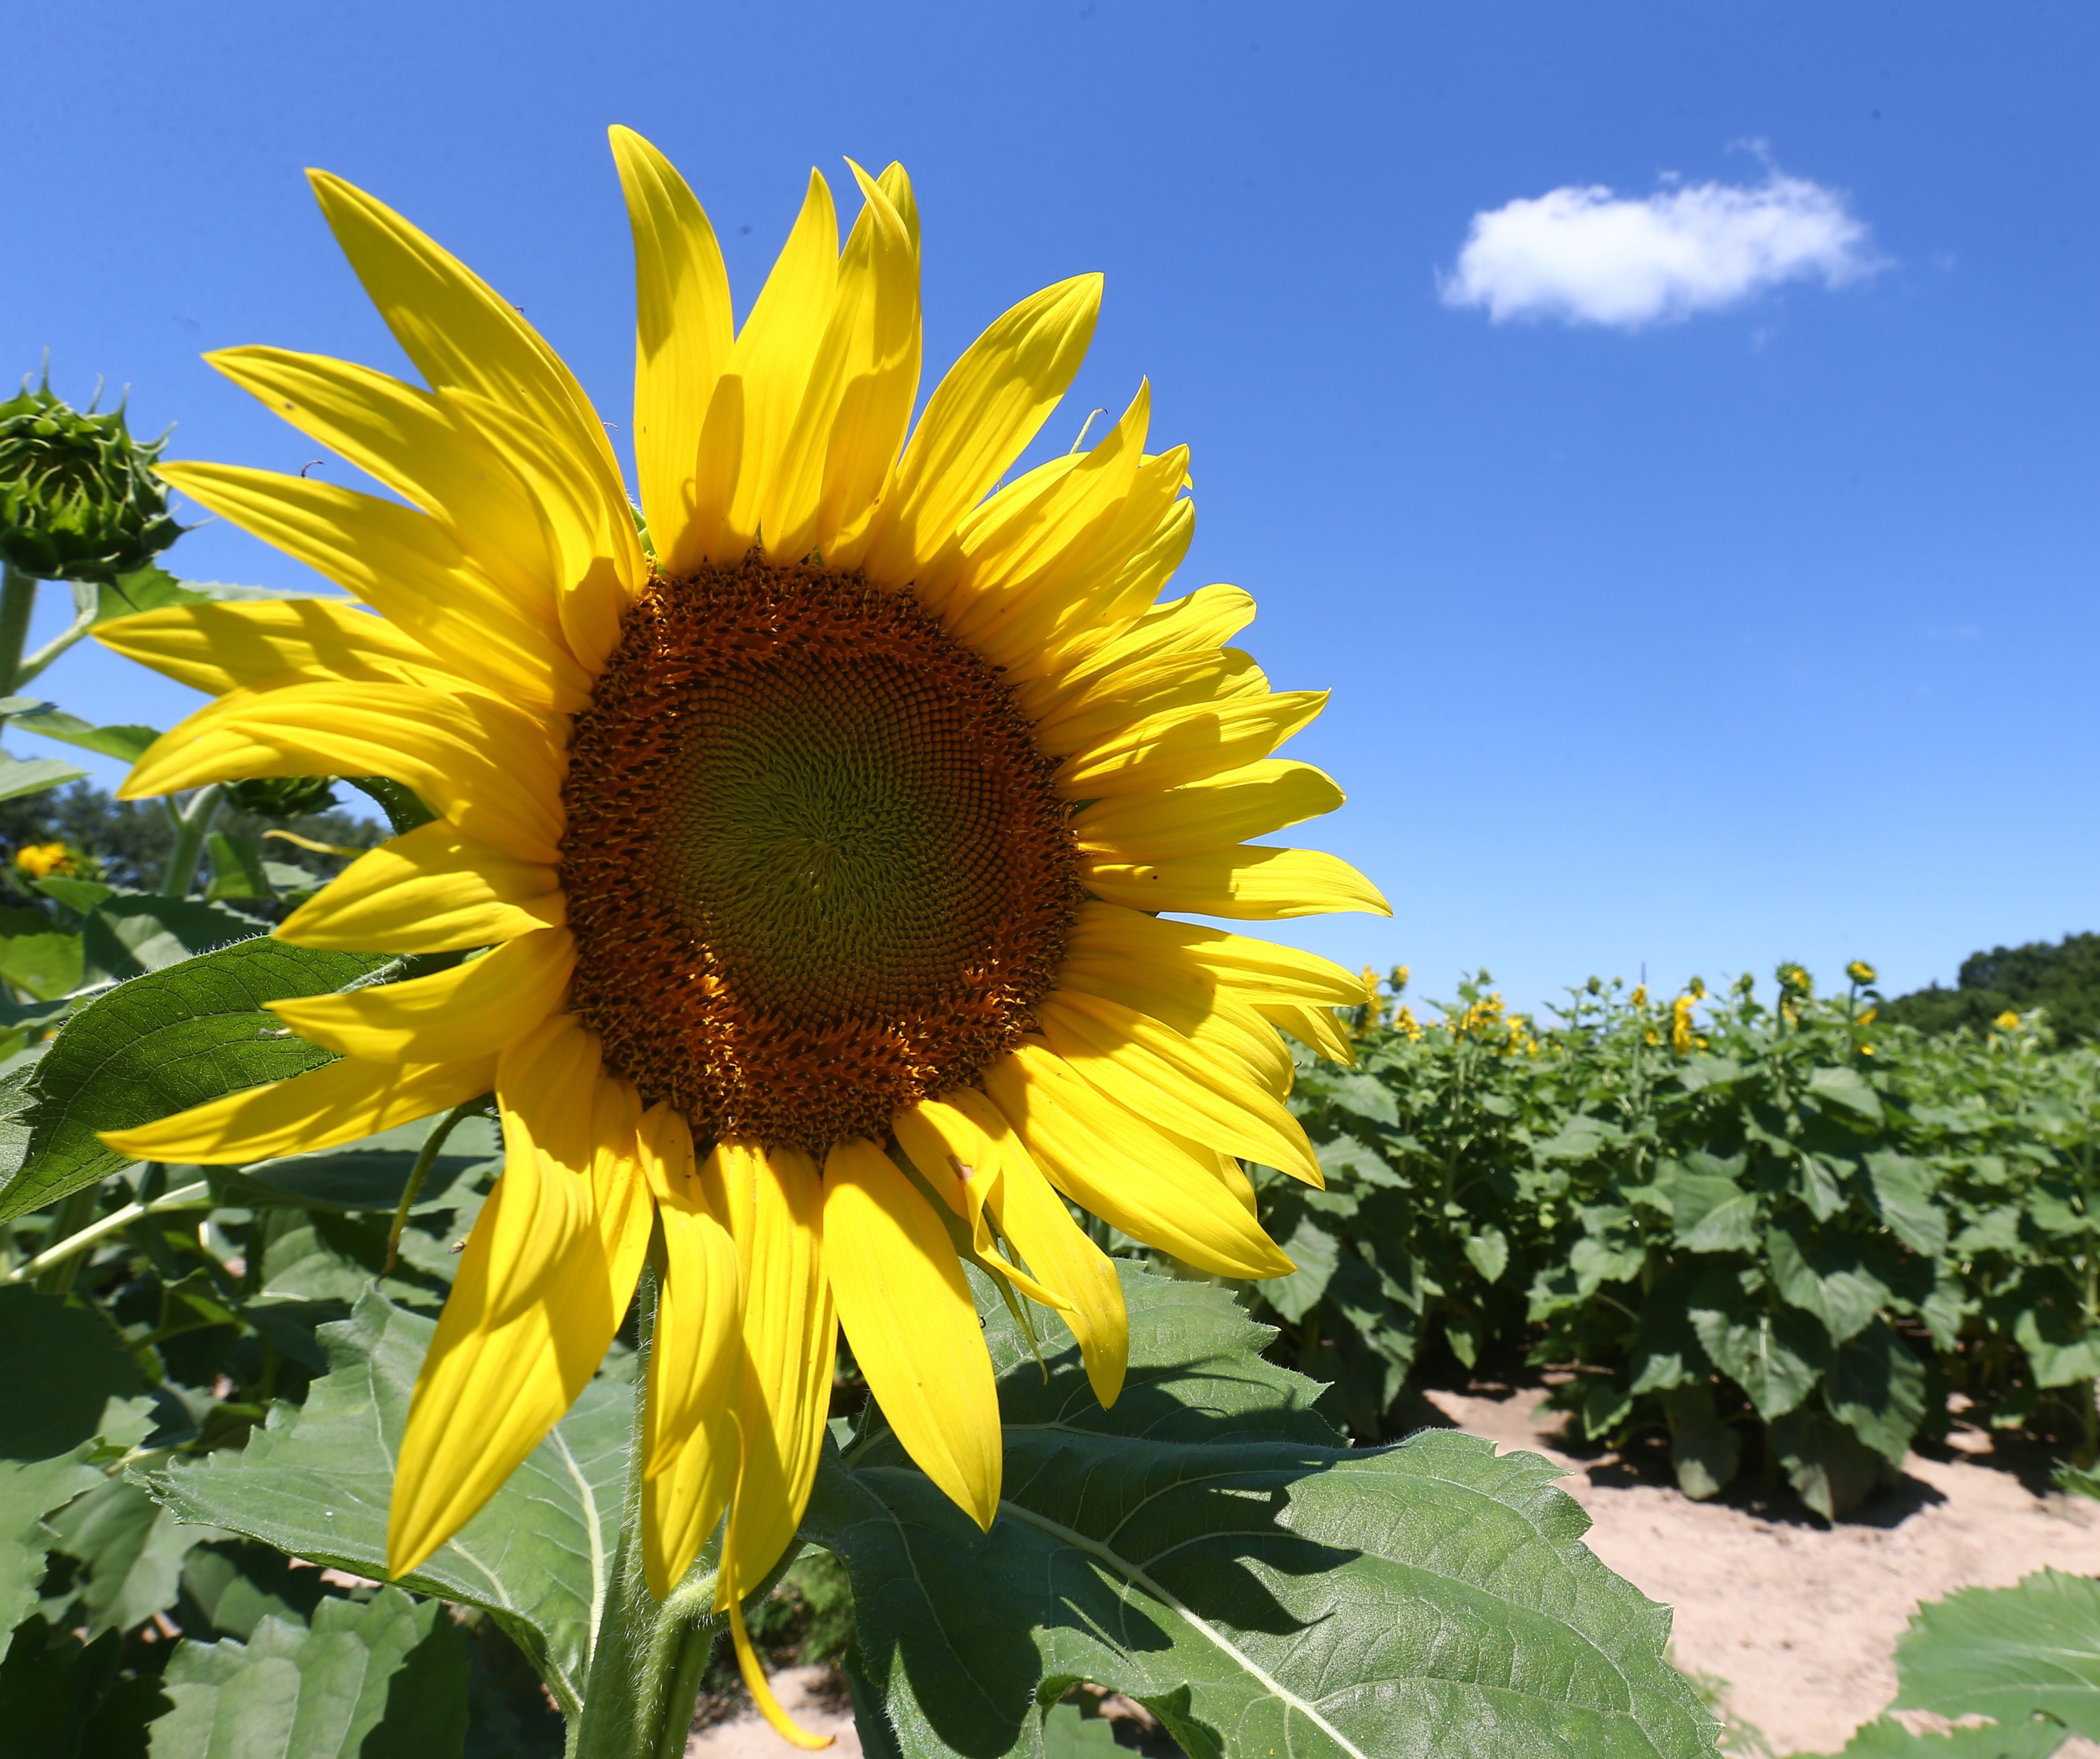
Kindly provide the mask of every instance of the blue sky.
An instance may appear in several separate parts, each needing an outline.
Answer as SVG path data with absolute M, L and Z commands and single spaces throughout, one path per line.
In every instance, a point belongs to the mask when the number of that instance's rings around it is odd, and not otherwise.
M 1947 979 L 1970 949 L 2097 926 L 2093 763 L 2100 379 L 2089 188 L 2100 122 L 2088 89 L 2100 17 L 2071 5 L 1281 7 L 1070 0 L 1057 6 L 536 5 L 150 7 L 2 0 L 0 53 L 32 103 L 0 146 L 11 206 L 0 353 L 78 399 L 106 373 L 148 432 L 178 420 L 172 452 L 297 470 L 315 451 L 197 361 L 203 348 L 259 341 L 399 364 L 310 202 L 300 168 L 329 167 L 399 207 L 493 281 L 571 360 L 608 418 L 624 421 L 632 365 L 631 261 L 605 126 L 636 126 L 678 162 L 717 221 L 741 303 L 754 294 L 811 166 L 906 161 L 924 214 L 929 377 L 1014 298 L 1076 271 L 1104 270 L 1108 294 L 1092 356 L 1045 446 L 1152 377 L 1155 438 L 1192 444 L 1199 526 L 1180 586 L 1232 581 L 1261 601 L 1248 641 L 1280 687 L 1332 687 L 1328 714 L 1290 749 L 1331 770 L 1352 798 L 1312 833 L 1383 885 L 1395 918 L 1335 917 L 1277 930 L 1352 962 L 1407 961 L 1432 995 L 1481 963 L 1524 1005 L 1595 971 L 1670 985 L 1801 958 L 1823 979 L 1866 956 L 1894 988 Z M 172 721 L 185 694 L 101 655 L 77 654 L 39 688 L 91 719 Z M 168 559 L 188 577 L 293 584 L 297 567 L 227 527 L 188 535 Z

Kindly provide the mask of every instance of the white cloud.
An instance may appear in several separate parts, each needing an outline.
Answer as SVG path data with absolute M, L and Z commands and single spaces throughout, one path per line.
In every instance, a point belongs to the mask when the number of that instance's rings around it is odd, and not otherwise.
M 1476 214 L 1454 268 L 1440 281 L 1445 304 L 1485 308 L 1493 320 L 1555 319 L 1631 329 L 1726 307 L 1785 282 L 1814 279 L 1834 288 L 1881 267 L 1865 225 L 1850 212 L 1842 195 L 1810 181 L 1773 172 L 1756 186 L 1709 183 L 1663 189 L 1643 200 L 1620 197 L 1604 186 L 1568 186 Z

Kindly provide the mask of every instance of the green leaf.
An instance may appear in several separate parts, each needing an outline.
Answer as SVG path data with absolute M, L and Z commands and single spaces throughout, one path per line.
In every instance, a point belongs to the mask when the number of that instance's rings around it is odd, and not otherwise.
M 1840 1229 L 1803 1227 L 1798 1218 L 1790 1218 L 1766 1235 L 1771 1283 L 1784 1300 L 1821 1319 L 1834 1343 L 1842 1344 L 1864 1330 L 1891 1301 L 1892 1292 L 1871 1266 L 1868 1242 Z
M 1809 1408 L 1791 1411 L 1771 1421 L 1768 1431 L 1771 1443 L 1797 1492 L 1811 1509 L 1831 1521 L 1864 1500 L 1878 1482 L 1883 1469 L 1882 1456 L 1860 1439 L 1850 1428 L 1820 1410 Z
M 88 980 L 118 980 L 174 966 L 194 957 L 265 933 L 268 924 L 208 902 L 132 892 L 117 894 L 99 903 L 86 918 L 82 935 Z
M 1307 1204 L 1302 1194 L 1294 1189 L 1283 1193 L 1268 1218 L 1268 1225 L 1295 1268 L 1289 1275 L 1262 1281 L 1258 1286 L 1262 1297 L 1276 1312 L 1295 1325 L 1319 1302 L 1336 1270 L 1343 1249 L 1334 1218 Z
M 2018 1726 L 2033 1713 L 2045 1713 L 2089 1739 L 2100 1739 L 2100 1580 L 2060 1572 L 2052 1568 L 2028 1576 L 2011 1589 L 1964 1589 L 1921 1608 L 1897 1646 L 1898 1708 L 1930 1710 L 1952 1718 L 1977 1714 L 1988 1716 L 2003 1726 Z
M 163 1688 L 174 1707 L 152 1725 L 152 1759 L 355 1759 L 360 1755 L 385 1754 L 387 1759 L 458 1759 L 466 1734 L 468 1665 L 465 1637 L 435 1601 L 419 1602 L 390 1587 L 367 1602 L 333 1598 L 317 1604 L 311 1627 L 266 1615 L 247 1644 L 231 1638 L 215 1643 L 183 1642 L 168 1661 Z
M 176 1604 L 184 1557 L 192 1547 L 227 1536 L 208 1527 L 183 1524 L 152 1500 L 143 1487 L 123 1478 L 106 1479 L 52 1518 L 53 1547 L 81 1561 L 84 1567 L 82 1591 L 90 1638 L 108 1629 L 126 1630 Z
M 1658 1180 L 1670 1200 L 1675 1244 L 1689 1252 L 1724 1253 L 1754 1250 L 1757 1242 L 1758 1201 L 1755 1191 L 1744 1189 L 1738 1182 L 1745 1163 L 1741 1155 L 1726 1160 L 1696 1151 L 1666 1168 Z
M 0 907 L 0 979 L 41 1001 L 52 1001 L 67 995 L 81 986 L 84 969 L 82 936 L 60 927 L 48 915 L 34 910 Z
M 62 876 L 48 876 L 33 881 L 33 886 L 77 915 L 84 917 L 102 901 L 118 894 L 120 888 L 98 882 Z
M 1224 1289 L 1158 1279 L 1123 1266 L 1132 1343 L 1129 1381 L 1112 1412 L 1094 1403 L 1066 1333 L 1044 1322 L 1048 1385 L 1013 1323 L 984 1288 L 979 1302 L 999 1378 L 1005 1446 L 1004 1504 L 990 1532 L 982 1532 L 917 1471 L 879 1424 L 843 1458 L 827 1447 L 803 1533 L 847 1558 L 854 1578 L 864 1671 L 913 1759 L 1040 1751 L 1041 1703 L 1088 1679 L 1145 1704 L 1192 1757 L 1288 1752 L 1297 1759 L 1445 1752 L 1492 1759 L 1550 1754 L 1688 1756 L 1711 1752 L 1710 1724 L 1662 1653 L 1669 1615 L 1608 1572 L 1581 1541 L 1587 1517 L 1551 1485 L 1557 1470 L 1533 1455 L 1498 1456 L 1487 1440 L 1431 1430 L 1392 1447 L 1347 1449 L 1307 1408 L 1313 1388 L 1259 1355 L 1269 1334 L 1249 1323 Z
M 277 1407 L 240 1452 L 220 1450 L 198 1461 L 176 1461 L 149 1478 L 154 1494 L 182 1518 L 227 1528 L 314 1562 L 375 1578 L 385 1576 L 386 1519 L 393 1469 L 413 1385 L 435 1325 L 368 1293 L 346 1323 L 321 1328 L 331 1372 L 312 1385 L 303 1408 Z M 442 1548 L 403 1585 L 489 1610 L 527 1651 L 567 1711 L 580 1705 L 590 1649 L 618 1536 L 632 1406 L 629 1389 L 603 1379 L 592 1383 L 559 1425 L 452 1541 Z
M 1711 1386 L 1702 1383 L 1674 1387 L 1659 1394 L 1670 1431 L 1673 1467 L 1679 1489 L 1693 1500 L 1710 1499 L 1732 1481 L 1740 1468 L 1741 1447 L 1737 1430 L 1718 1419 Z
M 0 1628 L 12 1627 L 34 1604 L 54 1534 L 43 1518 L 79 1495 L 108 1482 L 96 1456 L 106 1447 L 117 1452 L 144 1437 L 150 1408 L 137 1365 L 116 1333 L 93 1313 L 23 1285 L 0 1287 L 0 1384 L 8 1394 L 0 1403 Z
M 2010 1726 L 1992 1722 L 1957 1726 L 1945 1732 L 1915 1734 L 1891 1716 L 1884 1716 L 1860 1728 L 1838 1755 L 1804 1756 L 1804 1759 L 2049 1759 L 2071 1735 L 2060 1723 L 2036 1717 Z
M 212 878 L 207 891 L 207 898 L 271 899 L 276 895 L 266 869 L 275 864 L 266 862 L 260 844 L 252 838 L 236 838 L 222 831 L 212 831 L 206 839 Z
M 1876 1319 L 1871 1326 L 1838 1349 L 1824 1394 L 1833 1414 L 1893 1465 L 1900 1467 L 1926 1412 L 1926 1374 L 1924 1366 L 1884 1319 Z
M 12 714 L 10 724 L 24 730 L 133 765 L 161 735 L 158 729 L 139 725 L 98 727 L 45 703 L 28 712 Z
M 1884 1116 L 1880 1097 L 1855 1068 L 1838 1066 L 1816 1068 L 1808 1079 L 1807 1093 L 1826 1107 L 1833 1107 L 1862 1122 L 1880 1124 Z
M 1947 1216 L 1935 1200 L 1935 1178 L 1929 1164 L 1896 1153 L 1877 1151 L 1865 1156 L 1875 1205 L 1884 1222 L 1904 1244 L 1929 1257 L 1938 1256 L 1945 1248 L 1948 1237 Z
M 1762 1416 L 1769 1421 L 1794 1409 L 1813 1388 L 1829 1353 L 1829 1342 L 1814 1319 L 1792 1309 L 1767 1310 L 1753 1303 L 1736 1273 L 1718 1270 L 1701 1279 L 1692 1292 L 1689 1315 L 1700 1342 L 1717 1366 L 1740 1386 Z
M 276 1017 L 261 1008 L 265 1001 L 333 992 L 388 962 L 377 957 L 314 951 L 260 936 L 126 983 L 82 1008 L 63 1028 L 34 1075 L 30 1142 L 20 1167 L 0 1190 L 0 1220 L 10 1219 L 99 1182 L 126 1164 L 95 1133 L 139 1125 L 259 1083 L 284 1079 L 333 1060 L 331 1053 L 282 1032 Z
M 1507 1236 L 1499 1226 L 1488 1222 L 1465 1239 L 1463 1249 L 1467 1257 L 1486 1283 L 1498 1282 L 1508 1266 L 1510 1249 Z
M 86 777 L 86 771 L 63 759 L 44 758 L 21 759 L 0 750 L 0 800 L 15 798 L 41 793 Z
M 247 1178 L 298 1206 L 351 1211 L 388 1211 L 396 1208 L 421 1147 L 442 1120 L 434 1117 L 405 1125 L 334 1149 L 285 1156 L 250 1165 L 242 1169 Z M 485 1117 L 468 1117 L 454 1126 L 428 1171 L 417 1210 L 440 1206 L 457 1180 L 498 1160 L 501 1152 L 494 1120 Z

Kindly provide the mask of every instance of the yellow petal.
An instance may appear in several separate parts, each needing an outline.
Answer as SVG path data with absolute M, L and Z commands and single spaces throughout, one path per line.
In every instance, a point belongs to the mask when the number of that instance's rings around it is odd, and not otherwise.
M 1004 1174 L 1000 1151 L 980 1125 L 953 1103 L 949 1100 L 927 1099 L 896 1116 L 892 1123 L 899 1148 L 938 1198 L 970 1228 L 972 1255 L 981 1267 L 1003 1278 L 1030 1299 L 1061 1312 L 1070 1312 L 1073 1301 L 1015 1266 L 998 1248 L 990 1222 L 998 1212 L 997 1196 Z
M 824 1231 L 827 1238 L 851 1245 L 827 1255 L 827 1270 L 848 1341 L 885 1416 L 915 1463 L 980 1527 L 988 1529 L 998 1508 L 1003 1442 L 994 1376 L 967 1280 L 941 1220 L 901 1171 L 872 1142 L 849 1138 L 832 1146 L 824 1170 Z
M 523 603 L 550 607 L 555 582 L 538 520 L 526 488 L 470 426 L 460 422 L 434 394 L 354 363 L 274 348 L 248 346 L 207 354 L 206 361 L 296 428 L 328 446 L 433 517 L 501 588 Z
M 725 1222 L 737 1245 L 744 1306 L 742 1364 L 735 1409 L 741 1456 L 717 1600 L 717 1611 L 759 1582 L 793 1538 L 813 1483 L 828 1413 L 837 1326 L 823 1247 L 823 1191 L 814 1165 L 797 1150 L 719 1143 L 702 1169 L 701 1182 L 710 1209 Z
M 297 672 L 365 682 L 403 682 L 457 689 L 459 675 L 439 664 L 435 656 L 383 618 L 346 603 L 310 598 L 250 603 L 215 603 L 169 607 L 112 620 L 92 632 L 104 646 L 189 687 L 215 696 Z
M 232 1165 L 282 1155 L 330 1147 L 450 1108 L 490 1090 L 496 1063 L 492 1057 L 470 1063 L 431 1065 L 375 1064 L 346 1058 L 281 1081 L 249 1088 L 148 1125 L 100 1134 L 107 1146 L 134 1159 L 209 1165 Z
M 638 315 L 633 439 L 642 504 L 661 568 L 674 578 L 691 574 L 706 558 L 708 538 L 717 533 L 723 509 L 696 505 L 695 473 L 703 424 L 733 344 L 733 316 L 726 271 L 708 217 L 679 174 L 653 145 L 630 130 L 615 126 L 609 131 L 633 232 Z
M 760 520 L 768 555 L 777 562 L 800 561 L 824 537 L 865 519 L 898 454 L 909 421 L 919 366 L 918 257 L 911 236 L 881 189 L 849 159 L 866 201 L 838 263 L 836 289 L 823 334 Z
M 735 1651 L 743 1679 L 765 1721 L 785 1742 L 802 1751 L 821 1751 L 834 1744 L 836 1737 L 818 1735 L 799 1726 L 780 1705 L 768 1682 L 750 1636 L 740 1601 L 732 1598 L 727 1604 Z
M 1302 1128 L 1277 1098 L 1149 1015 L 1083 992 L 1059 990 L 1037 1003 L 1035 1012 L 1047 1042 L 1090 1085 L 1138 1113 L 1209 1147 L 1273 1165 L 1316 1186 L 1321 1182 L 1318 1164 Z
M 871 239 L 867 296 L 857 302 L 851 365 L 827 443 L 816 533 L 817 546 L 827 555 L 864 532 L 896 467 L 910 425 L 922 366 L 923 347 L 919 279 L 920 238 L 915 206 L 903 166 L 893 162 L 871 190 L 858 166 L 852 167 L 867 196 L 879 230 Z M 888 228 L 890 215 L 902 232 L 902 250 Z M 887 215 L 876 207 L 878 193 Z
M 1346 798 L 1330 777 L 1312 766 L 1290 760 L 1261 758 L 1229 771 L 1204 777 L 1159 793 L 1105 799 L 1082 810 L 1072 820 L 1073 833 L 1084 851 L 1151 860 L 1202 853 L 1292 825 L 1338 808 Z
M 1053 715 L 1036 721 L 1034 731 L 1037 746 L 1048 755 L 1065 757 L 1083 752 L 1114 734 L 1151 717 L 1176 710 L 1218 704 L 1233 697 L 1268 696 L 1268 680 L 1248 656 L 1234 650 L 1220 650 L 1211 653 L 1173 656 L 1140 668 L 1126 668 L 1101 680 L 1100 692 L 1074 692 L 1058 704 Z
M 650 1588 L 661 1599 L 685 1573 L 719 1518 L 734 1485 L 737 1465 L 736 1428 L 730 1416 L 742 1367 L 741 1295 L 736 1245 L 706 1204 L 699 1186 L 690 1135 L 680 1115 L 660 1103 L 644 1119 L 640 1141 L 658 1199 L 666 1253 L 661 1295 L 651 1339 L 644 1425 L 643 1539 Z
M 1075 1334 L 1092 1390 L 1105 1408 L 1115 1403 L 1127 1373 L 1129 1346 L 1127 1310 L 1114 1265 L 1074 1222 L 1061 1199 L 1048 1183 L 1020 1137 L 996 1105 L 982 1094 L 964 1087 L 950 1095 L 952 1104 L 972 1119 L 998 1146 L 1003 1170 L 993 1200 L 1001 1228 L 1039 1279 L 1067 1297 L 1062 1316 Z
M 389 1527 L 389 1574 L 411 1571 L 470 1518 L 562 1415 L 599 1365 L 631 1298 L 640 1254 L 611 1257 L 592 1177 L 595 1130 L 623 1117 L 616 1091 L 610 1107 L 601 1104 L 595 1041 L 571 1023 L 545 1029 L 504 1060 L 505 1169 L 476 1222 L 419 1377 L 397 1463 Z
M 1133 863 L 1096 855 L 1083 861 L 1082 882 L 1102 900 L 1146 912 L 1175 911 L 1233 919 L 1276 920 L 1335 912 L 1357 911 L 1389 916 L 1392 911 L 1376 887 L 1355 868 L 1335 857 L 1319 851 L 1248 845 L 1178 859 Z
M 337 994 L 266 1003 L 298 1036 L 344 1054 L 381 1063 L 457 1061 L 492 1054 L 537 1027 L 560 1006 L 576 961 L 574 940 L 565 928 L 545 928 L 511 940 L 483 957 L 428 976 Z
M 984 1073 L 986 1088 L 1048 1175 L 1066 1196 L 1132 1238 L 1151 1244 L 1209 1274 L 1239 1279 L 1286 1275 L 1293 1266 L 1220 1183 L 1213 1169 L 1081 1081 L 1040 1041 L 1028 1041 Z
M 734 346 L 726 373 L 741 388 L 742 453 L 722 541 L 731 554 L 714 559 L 736 559 L 758 537 L 762 518 L 774 506 L 777 480 L 792 428 L 826 328 L 836 285 L 838 246 L 836 214 L 828 185 L 813 169 L 801 214 Z
M 374 608 L 457 674 L 527 706 L 571 713 L 589 700 L 589 678 L 567 651 L 551 602 L 520 601 L 483 572 L 439 523 L 412 509 L 323 483 L 229 466 L 184 462 L 161 467 L 162 478 L 206 508 L 320 572 Z
M 447 390 L 440 396 L 474 426 L 531 492 L 558 587 L 556 600 L 559 626 L 568 652 L 588 674 L 597 676 L 618 639 L 620 616 L 647 572 L 629 506 L 621 493 L 608 498 L 595 475 L 583 470 L 540 429 L 510 409 L 474 393 Z
M 1256 607 L 1251 596 L 1238 587 L 1212 584 L 1179 599 L 1151 607 L 1123 631 L 1098 646 L 1082 661 L 1052 676 L 1032 681 L 1017 694 L 1023 713 L 1035 722 L 1060 720 L 1080 703 L 1118 695 L 1122 687 L 1116 681 L 1125 674 L 1148 671 L 1166 662 L 1207 660 L 1219 652 L 1228 640 L 1253 620 Z
M 276 929 L 277 937 L 297 945 L 342 950 L 426 953 L 466 949 L 507 941 L 565 921 L 565 901 L 553 866 L 513 860 L 471 840 L 448 820 L 439 819 L 393 839 L 360 856 Z
M 512 408 L 557 437 L 576 460 L 598 477 L 609 499 L 619 495 L 620 471 L 602 426 L 581 387 L 556 354 L 511 304 L 409 223 L 365 193 L 324 172 L 308 173 L 324 215 L 361 282 L 403 348 L 433 388 L 470 391 Z
M 1150 532 L 1127 552 L 1103 589 L 1082 599 L 1054 628 L 1040 631 L 1018 625 L 1007 647 L 1008 683 L 1021 689 L 1035 680 L 1074 673 L 1103 647 L 1127 631 L 1150 607 L 1183 560 L 1193 539 L 1195 519 L 1192 502 L 1172 500 Z
M 1162 960 L 1098 960 L 1069 955 L 1057 973 L 1057 988 L 1100 997 L 1157 1019 L 1202 1050 L 1234 1059 L 1244 1073 L 1281 1098 L 1290 1090 L 1295 1069 L 1289 1050 L 1272 1024 L 1243 999 L 1221 988 L 1203 971 L 1185 962 Z
M 1176 448 L 1159 457 L 1145 458 L 1133 475 L 1131 489 L 1114 510 L 1061 557 L 1042 591 L 1030 593 L 1013 612 L 976 644 L 987 663 L 1006 669 L 1017 682 L 1060 668 L 1074 645 L 1084 649 L 1127 625 L 1149 607 L 1164 579 L 1154 572 L 1154 546 L 1162 521 L 1170 515 L 1185 479 L 1186 448 Z
M 964 521 L 952 548 L 924 571 L 915 590 L 929 600 L 951 572 L 955 577 L 941 608 L 944 623 L 957 639 L 977 647 L 1047 594 L 1068 590 L 1076 574 L 1084 570 L 1093 546 L 1114 524 L 1142 464 L 1150 413 L 1149 382 L 1142 381 L 1129 406 L 1109 433 L 1068 471 L 1043 475 L 1046 493 L 1001 493 Z
M 1019 456 L 1070 383 L 1091 338 L 1099 307 L 1102 277 L 1091 273 L 1052 285 L 1008 311 L 977 338 L 936 388 L 867 538 L 827 559 L 835 568 L 863 566 L 878 581 L 907 581 L 946 543 L 967 512 L 988 492 Z
M 1167 920 L 1091 899 L 1082 907 L 1066 941 L 1068 955 L 1101 960 L 1177 964 L 1185 962 L 1260 1005 L 1269 1003 L 1317 1003 L 1330 1006 L 1360 1005 L 1363 997 L 1363 978 L 1321 956 L 1206 926 Z
M 467 835 L 517 860 L 554 864 L 562 825 L 560 784 L 567 755 L 553 731 L 523 713 L 482 695 L 444 695 L 405 684 L 298 684 L 272 691 L 232 692 L 179 724 L 143 754 L 120 792 L 120 798 L 140 798 L 210 782 L 273 776 L 380 774 L 402 781 Z
M 1356 1050 L 1330 1009 L 1289 1003 L 1260 1004 L 1256 1011 L 1317 1054 L 1343 1065 L 1352 1065 L 1357 1062 Z
M 1267 759 L 1269 752 L 1315 718 L 1328 700 L 1326 692 L 1294 692 L 1242 698 L 1147 717 L 1066 759 L 1057 773 L 1057 786 L 1066 798 L 1089 801 L 1164 791 Z

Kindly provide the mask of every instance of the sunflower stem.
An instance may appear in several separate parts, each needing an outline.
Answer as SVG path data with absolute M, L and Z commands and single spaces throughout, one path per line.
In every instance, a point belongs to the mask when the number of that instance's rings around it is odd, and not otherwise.
M 643 1271 L 638 1293 L 638 1346 L 634 1361 L 634 1409 L 629 1465 L 619 1544 L 598 1625 L 582 1710 L 569 1732 L 568 1759 L 655 1759 L 682 1753 L 703 1670 L 716 1634 L 714 1568 L 696 1566 L 662 1602 L 655 1599 L 646 1581 L 642 1534 L 644 1412 L 660 1273 L 660 1248 L 652 1241 L 651 1260 Z
M 38 582 L 10 563 L 0 564 L 0 697 L 13 695 L 21 668 L 22 655 L 34 606 Z
M 162 895 L 178 898 L 187 897 L 195 877 L 206 835 L 221 804 L 224 791 L 222 784 L 212 784 L 196 789 L 183 808 L 176 821 L 175 840 L 168 860 L 161 891 Z
M 465 1116 L 481 1111 L 483 1102 L 477 1098 L 455 1107 L 430 1131 L 412 1165 L 390 1228 L 385 1263 L 382 1275 L 390 1275 L 397 1261 L 399 1244 L 408 1218 L 420 1195 L 432 1165 L 452 1131 Z

